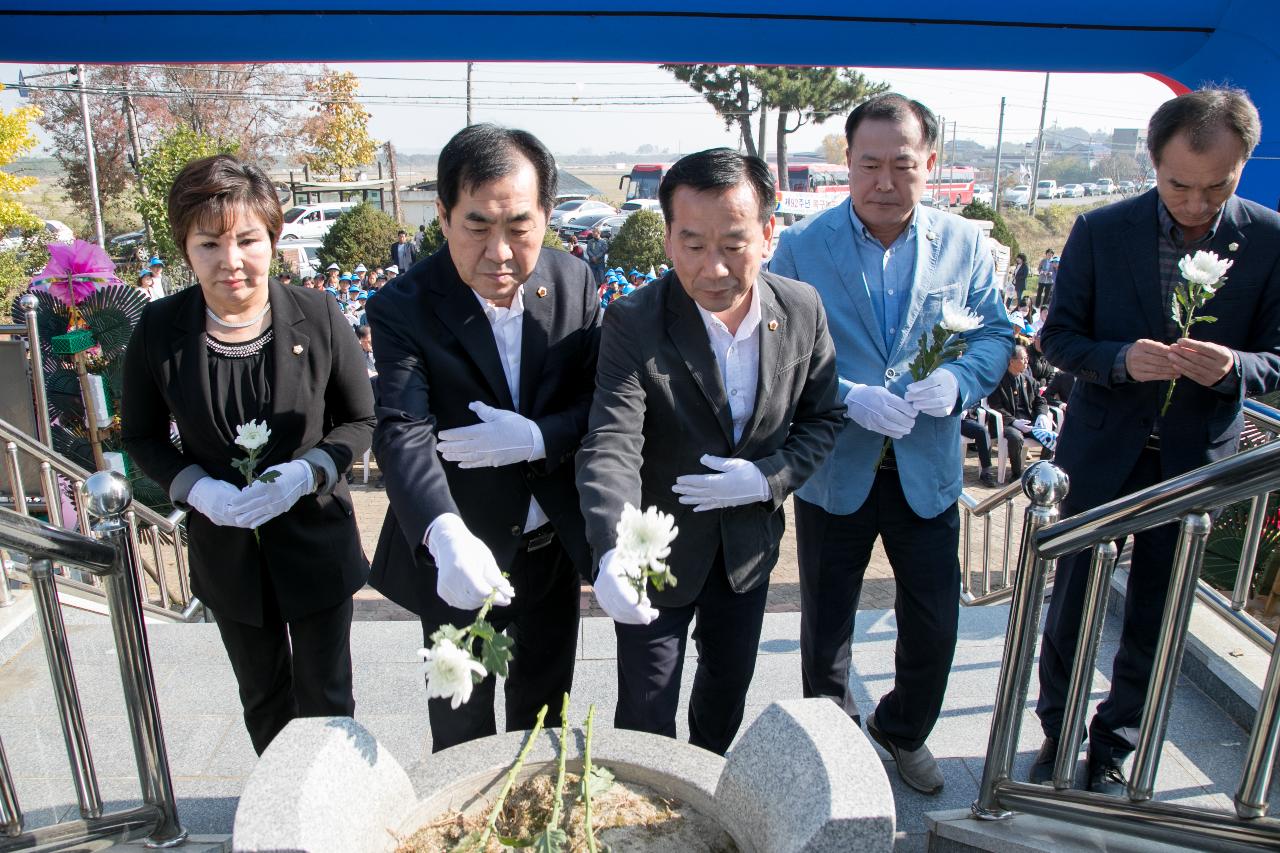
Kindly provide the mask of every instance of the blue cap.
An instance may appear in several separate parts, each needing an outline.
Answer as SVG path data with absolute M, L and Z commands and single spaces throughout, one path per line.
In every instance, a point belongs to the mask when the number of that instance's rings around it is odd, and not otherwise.
M 138 271 L 137 278 L 150 277 L 152 274 L 149 268 L 145 267 Z
M 336 298 L 338 296 L 338 292 L 335 288 L 329 287 L 325 287 L 325 291 Z
M 654 275 L 645 274 L 644 279 L 646 282 L 650 282 L 655 281 L 657 277 Z
M 152 256 L 149 262 L 149 266 L 157 266 L 155 265 L 163 266 L 165 265 L 162 259 L 157 256 Z

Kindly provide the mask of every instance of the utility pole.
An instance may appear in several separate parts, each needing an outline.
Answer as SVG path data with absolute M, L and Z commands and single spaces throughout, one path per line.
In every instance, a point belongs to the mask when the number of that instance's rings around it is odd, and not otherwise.
M 141 164 L 142 154 L 134 104 L 130 89 L 126 86 L 124 93 L 124 103 L 129 139 L 132 151 L 133 163 L 139 193 L 142 197 L 147 197 L 147 190 L 141 174 Z M 155 245 L 153 231 L 150 220 L 144 218 L 144 228 L 147 247 L 153 249 Z
M 1001 204 L 1000 186 L 1003 128 L 1006 105 L 1006 97 L 1001 98 L 996 149 L 995 167 L 992 185 L 993 208 L 998 214 Z
M 472 125 L 472 80 L 473 62 L 466 62 L 466 126 Z
M 940 136 L 938 153 L 938 157 L 935 166 L 936 179 L 935 182 L 935 191 L 933 196 L 935 205 L 939 204 L 941 201 L 942 167 L 946 152 L 946 122 L 945 117 L 939 115 L 939 122 Z
M 86 163 L 89 181 L 96 240 L 99 246 L 105 248 L 105 238 L 99 193 L 94 144 L 87 101 L 85 65 L 77 64 L 74 68 L 78 81 L 79 97 L 86 148 Z
M 392 144 L 389 140 L 385 145 L 386 154 L 388 162 L 391 184 L 393 215 L 397 222 L 403 223 L 401 216 L 401 204 L 398 183 L 398 175 L 395 151 Z
M 1039 176 L 1042 156 L 1044 148 L 1044 130 L 1047 108 L 1047 103 L 1049 90 L 1050 74 L 1046 71 L 1044 94 L 1042 104 L 1042 110 L 1040 118 L 1036 153 L 1033 170 L 1033 175 L 1028 197 L 1028 215 L 1034 215 L 1038 192 Z

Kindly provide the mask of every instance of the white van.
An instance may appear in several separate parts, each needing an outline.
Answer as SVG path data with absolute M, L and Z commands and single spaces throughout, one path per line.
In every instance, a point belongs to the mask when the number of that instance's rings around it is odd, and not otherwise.
M 283 229 L 281 235 L 281 240 L 304 239 L 319 239 L 325 236 L 335 220 L 343 213 L 357 205 L 356 201 L 328 202 L 298 206 L 288 209 L 284 214 Z

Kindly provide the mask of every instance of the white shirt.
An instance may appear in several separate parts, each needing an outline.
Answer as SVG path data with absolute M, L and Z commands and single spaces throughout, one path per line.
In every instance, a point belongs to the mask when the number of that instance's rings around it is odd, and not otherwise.
M 162 298 L 166 295 L 162 285 L 158 284 L 153 284 L 148 286 L 140 288 L 148 297 L 152 302 Z
M 515 411 L 520 409 L 520 391 L 519 387 L 521 362 L 522 334 L 524 308 L 523 287 L 516 289 L 510 308 L 495 306 L 473 291 L 491 327 Z M 527 533 L 549 522 L 548 517 L 532 496 L 524 529 Z M 546 454 L 540 429 L 533 425 L 534 456 L 540 458 Z
M 735 444 L 739 441 L 755 407 L 759 370 L 759 327 L 761 320 L 759 283 L 753 285 L 750 306 L 735 334 L 730 334 L 726 325 L 713 314 L 700 306 L 697 307 L 706 327 L 713 353 L 719 367 L 730 407 Z

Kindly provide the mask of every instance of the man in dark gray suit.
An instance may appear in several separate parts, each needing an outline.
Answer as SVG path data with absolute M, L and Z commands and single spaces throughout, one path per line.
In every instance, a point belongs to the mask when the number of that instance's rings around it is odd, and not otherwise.
M 782 503 L 819 466 L 833 446 L 844 408 L 838 404 L 834 352 L 820 299 L 810 286 L 761 271 L 773 229 L 774 185 L 766 163 L 722 148 L 687 156 L 673 167 L 659 189 L 674 272 L 612 304 L 605 314 L 589 431 L 577 458 L 577 478 L 593 559 L 595 593 L 602 607 L 617 623 L 619 694 L 614 726 L 673 736 L 688 626 L 696 615 L 699 661 L 689 710 L 690 742 L 720 754 L 726 752 L 740 725 L 755 661 L 768 587 L 784 526 Z M 616 525 L 627 502 L 641 509 L 654 506 L 675 516 L 679 533 L 667 562 L 679 585 L 638 595 L 628 582 L 616 550 Z

